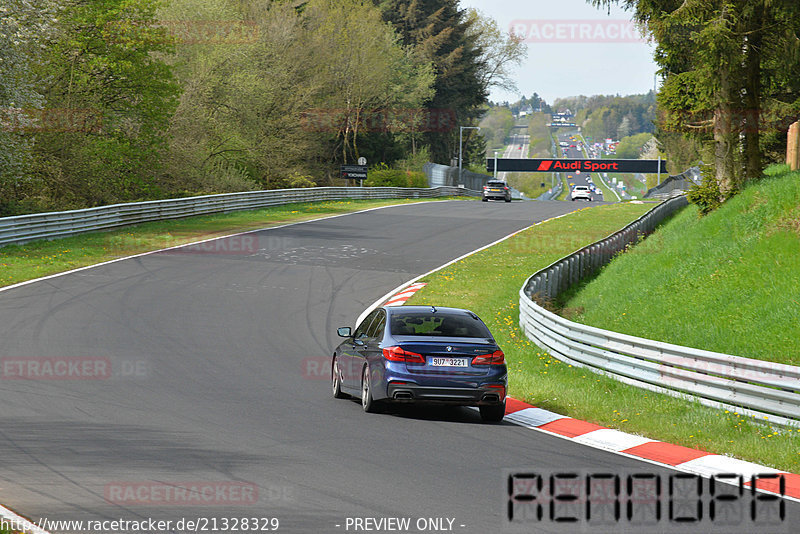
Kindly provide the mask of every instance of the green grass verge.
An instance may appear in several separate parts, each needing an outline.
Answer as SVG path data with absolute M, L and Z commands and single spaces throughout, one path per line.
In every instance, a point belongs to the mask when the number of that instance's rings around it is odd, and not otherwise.
M 625 192 L 631 196 L 636 196 L 641 199 L 648 189 L 645 184 L 636 179 L 635 175 L 631 173 L 609 173 L 607 180 L 611 181 L 612 178 L 616 178 L 618 182 L 624 183 L 626 187 Z
M 600 173 L 594 173 L 592 180 L 595 185 L 601 192 L 603 196 L 603 200 L 608 201 L 618 201 L 618 197 L 606 186 Z
M 37 241 L 22 245 L 10 245 L 0 248 L 0 287 L 48 275 L 140 253 L 240 232 L 388 205 L 425 201 L 417 199 L 356 200 L 345 199 L 340 201 L 297 203 L 261 209 L 146 223 L 115 230 L 82 234 L 51 241 Z
M 552 186 L 552 179 L 548 176 L 538 173 L 508 173 L 508 183 L 512 186 L 524 193 L 526 198 L 530 199 L 534 199 L 547 192 Z
M 800 365 L 800 192 L 800 173 L 788 173 L 780 168 L 771 168 L 771 177 L 749 187 L 708 216 L 700 218 L 694 206 L 685 209 L 644 242 L 616 259 L 596 278 L 567 300 L 566 306 L 583 311 L 574 319 L 605 329 L 698 348 L 793 365 Z
M 484 319 L 505 352 L 509 368 L 509 391 L 512 396 L 548 410 L 650 438 L 736 457 L 793 472 L 800 472 L 800 432 L 775 432 L 749 418 L 702 406 L 698 403 L 645 391 L 558 361 L 528 340 L 519 328 L 518 292 L 527 277 L 558 259 L 617 230 L 653 206 L 646 204 L 619 203 L 582 209 L 570 215 L 541 224 L 486 250 L 465 259 L 425 278 L 428 285 L 414 295 L 408 304 L 429 304 L 470 308 Z M 632 294 L 624 287 L 613 291 L 624 299 Z

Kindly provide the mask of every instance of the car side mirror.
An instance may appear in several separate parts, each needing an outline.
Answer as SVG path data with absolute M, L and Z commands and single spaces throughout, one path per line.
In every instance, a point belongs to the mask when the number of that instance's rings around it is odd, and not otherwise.
M 351 328 L 349 327 L 341 327 L 337 329 L 337 334 L 341 337 L 342 337 L 346 338 L 351 337 Z

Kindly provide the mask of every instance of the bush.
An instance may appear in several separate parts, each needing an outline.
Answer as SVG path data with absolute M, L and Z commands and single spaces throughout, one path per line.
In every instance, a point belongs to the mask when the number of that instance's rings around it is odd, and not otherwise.
M 431 161 L 430 155 L 428 147 L 424 146 L 419 148 L 418 148 L 415 154 L 409 154 L 406 158 L 398 160 L 394 164 L 394 168 L 414 172 L 423 172 L 424 164 Z
M 390 169 L 384 164 L 380 164 L 368 172 L 368 178 L 364 181 L 364 185 L 368 187 L 412 187 L 421 188 L 428 187 L 427 178 L 425 173 L 408 171 L 396 169 Z
M 711 165 L 704 165 L 701 170 L 702 180 L 701 185 L 693 185 L 687 193 L 687 198 L 689 202 L 698 206 L 701 215 L 705 215 L 716 209 L 721 203 L 721 194 L 719 188 L 718 182 L 716 181 L 714 167 Z

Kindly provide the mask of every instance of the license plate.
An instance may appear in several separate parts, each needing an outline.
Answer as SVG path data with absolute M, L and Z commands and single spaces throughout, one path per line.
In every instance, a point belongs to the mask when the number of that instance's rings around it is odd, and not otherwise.
M 489 191 L 494 192 L 500 192 L 500 190 L 498 189 L 492 189 Z
M 430 365 L 435 366 L 462 367 L 468 367 L 468 360 L 463 358 L 436 357 L 432 357 L 430 360 Z

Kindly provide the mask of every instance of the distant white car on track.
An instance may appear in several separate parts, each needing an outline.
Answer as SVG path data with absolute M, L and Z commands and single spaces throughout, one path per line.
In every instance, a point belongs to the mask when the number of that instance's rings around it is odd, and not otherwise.
M 583 199 L 588 201 L 592 201 L 592 195 L 591 191 L 589 187 L 584 185 L 578 185 L 573 188 L 571 195 L 571 200 L 574 201 L 577 199 Z

